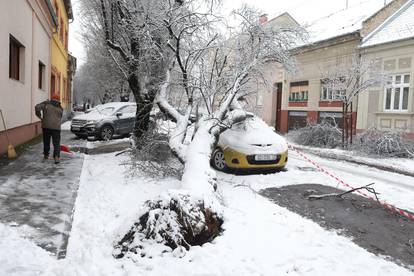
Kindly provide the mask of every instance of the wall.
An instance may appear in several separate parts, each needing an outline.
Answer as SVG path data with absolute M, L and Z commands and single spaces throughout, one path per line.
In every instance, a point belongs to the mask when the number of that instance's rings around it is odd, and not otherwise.
M 45 15 L 40 8 L 39 2 L 35 0 L 30 0 L 26 1 L 20 0 L 11 2 L 5 1 L 0 1 L 0 49 L 5 49 L 0 52 L 0 108 L 4 113 L 7 128 L 11 130 L 9 134 L 13 144 L 17 145 L 31 139 L 40 132 L 39 120 L 34 113 L 34 105 L 39 102 L 47 99 L 50 67 L 50 48 L 51 28 Z M 11 33 L 24 47 L 21 56 L 21 78 L 19 81 L 9 78 L 9 37 Z M 43 91 L 38 89 L 38 63 L 40 59 L 46 66 L 45 81 L 46 86 Z M 6 149 L 7 145 L 3 124 L 0 121 L 0 153 L 4 153 Z
M 68 68 L 68 51 L 64 43 L 60 39 L 60 32 L 55 32 L 53 36 L 52 45 L 52 73 L 56 74 L 56 77 L 60 76 L 60 82 L 59 86 L 56 82 L 56 87 L 60 87 L 58 92 L 60 93 L 61 100 L 63 108 L 70 108 L 69 104 L 70 100 L 66 96 L 68 92 L 67 84 L 68 78 L 67 72 Z M 57 16 L 59 24 L 63 21 L 63 27 L 69 34 L 69 24 L 63 0 L 51 0 L 53 6 L 57 5 L 58 9 L 58 12 Z M 66 79 L 66 95 L 63 90 L 64 84 L 64 79 Z M 67 39 L 66 37 L 63 39 Z M 61 28 L 62 26 L 58 27 Z
M 283 84 L 282 105 L 282 109 L 285 115 L 290 111 L 307 111 L 309 121 L 316 121 L 319 112 L 329 111 L 332 112 L 342 112 L 342 103 L 334 101 L 320 101 L 322 87 L 321 83 L 321 79 L 326 71 L 331 67 L 337 65 L 347 62 L 356 55 L 357 47 L 359 40 L 356 35 L 350 35 L 347 39 L 333 40 L 325 44 L 320 45 L 309 50 L 304 49 L 304 51 L 300 52 L 296 55 L 298 66 L 298 72 L 294 74 L 285 73 Z M 290 82 L 309 81 L 308 102 L 289 102 Z M 287 130 L 288 121 L 283 121 L 282 129 Z M 357 110 L 356 105 L 357 101 L 355 99 L 354 104 L 354 112 Z
M 364 129 L 372 127 L 376 127 L 384 130 L 395 129 L 404 129 L 410 133 L 414 133 L 414 93 L 413 89 L 414 85 L 414 40 L 409 40 L 381 45 L 363 49 L 363 57 L 370 58 L 379 58 L 379 65 L 384 72 L 388 74 L 397 74 L 399 73 L 410 74 L 410 83 L 408 103 L 408 110 L 399 112 L 395 111 L 384 111 L 385 90 L 383 86 L 373 88 L 366 92 L 361 94 L 358 107 L 358 112 L 357 129 Z M 394 67 L 389 65 L 395 64 Z

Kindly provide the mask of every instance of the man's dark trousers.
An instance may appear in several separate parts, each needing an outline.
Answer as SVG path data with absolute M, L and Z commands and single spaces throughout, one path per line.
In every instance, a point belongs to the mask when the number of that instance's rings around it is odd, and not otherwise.
M 43 128 L 43 138 L 44 150 L 43 152 L 45 156 L 48 156 L 50 151 L 50 141 L 52 137 L 53 146 L 54 148 L 53 157 L 60 157 L 60 137 L 61 137 L 60 133 L 61 131 L 59 130 Z

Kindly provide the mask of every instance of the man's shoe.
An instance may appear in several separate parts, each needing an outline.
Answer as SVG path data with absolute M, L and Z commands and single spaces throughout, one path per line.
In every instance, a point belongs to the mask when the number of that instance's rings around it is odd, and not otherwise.
M 48 154 L 44 154 L 44 160 L 46 160 L 50 157 L 49 156 Z
M 60 162 L 60 158 L 58 157 L 54 157 L 54 162 L 55 164 L 59 164 Z

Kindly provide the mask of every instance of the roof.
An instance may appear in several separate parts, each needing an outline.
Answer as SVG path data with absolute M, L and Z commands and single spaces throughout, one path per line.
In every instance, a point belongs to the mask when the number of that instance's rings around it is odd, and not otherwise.
M 309 42 L 312 43 L 354 32 L 360 30 L 364 21 L 383 7 L 383 2 L 376 0 L 368 0 L 359 2 L 344 8 L 333 12 L 325 16 L 304 24 L 303 25 L 309 31 Z
M 384 0 L 350 0 L 344 1 L 342 6 L 338 1 L 314 0 L 310 1 L 302 1 L 298 4 L 293 6 L 278 16 L 268 21 L 268 23 L 278 24 L 280 17 L 289 18 L 293 25 L 297 22 L 309 32 L 309 39 L 296 46 L 300 47 L 318 44 L 325 44 L 325 42 L 332 41 L 347 35 L 354 36 L 362 27 L 363 22 L 384 7 Z M 345 5 L 348 1 L 348 6 Z
M 364 38 L 362 42 L 360 47 L 368 47 L 412 38 L 414 38 L 414 0 L 411 0 L 406 3 L 392 15 L 380 25 Z

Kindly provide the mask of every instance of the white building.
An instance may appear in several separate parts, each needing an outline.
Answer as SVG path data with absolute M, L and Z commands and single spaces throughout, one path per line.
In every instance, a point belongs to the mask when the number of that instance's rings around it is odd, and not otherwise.
M 51 58 L 51 45 L 52 31 L 56 24 L 55 16 L 49 0 L 0 0 L 0 7 L 0 53 L 0 108 L 3 113 L 11 142 L 16 146 L 29 140 L 41 133 L 40 123 L 34 112 L 34 105 L 49 98 Z M 3 124 L 0 124 L 0 154 L 7 152 L 7 142 Z

